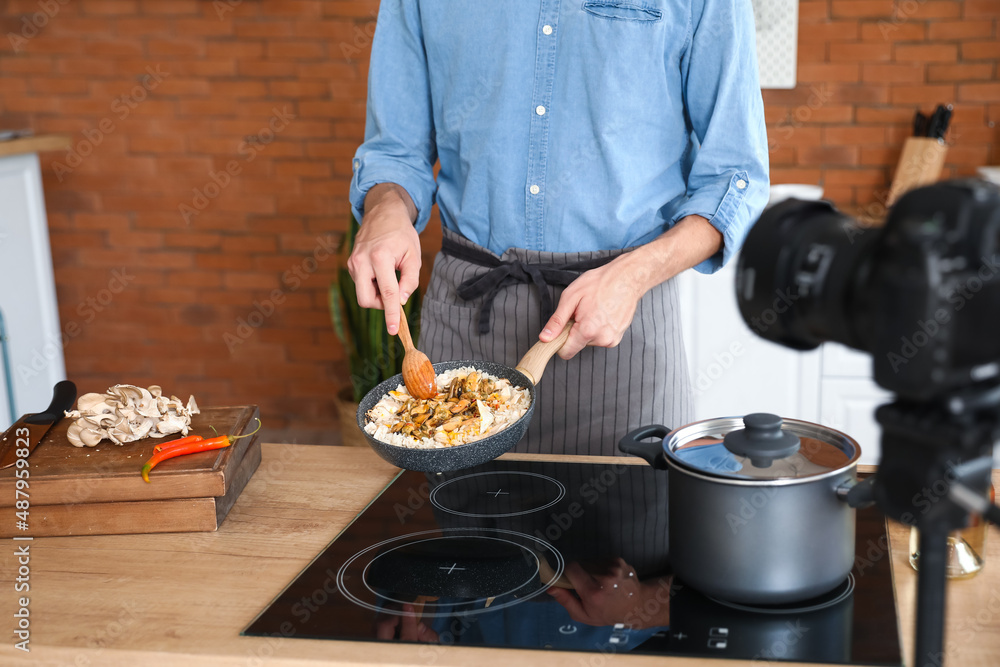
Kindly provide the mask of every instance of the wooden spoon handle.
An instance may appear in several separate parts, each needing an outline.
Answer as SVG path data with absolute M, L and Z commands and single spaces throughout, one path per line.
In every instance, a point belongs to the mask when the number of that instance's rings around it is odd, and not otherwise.
M 546 559 L 544 555 L 536 552 L 536 557 L 539 563 L 539 575 L 543 583 L 548 582 L 550 586 L 553 586 L 569 590 L 575 590 L 574 585 L 569 581 L 564 573 L 560 574 L 558 578 L 555 578 L 555 572 Z
M 415 349 L 408 326 L 408 323 L 405 312 L 400 308 L 400 317 L 398 334 L 403 344 L 405 352 Z
M 549 360 L 565 343 L 574 324 L 574 320 L 569 320 L 563 330 L 551 342 L 536 342 L 522 358 L 516 367 L 516 370 L 526 375 L 536 386 L 540 380 Z

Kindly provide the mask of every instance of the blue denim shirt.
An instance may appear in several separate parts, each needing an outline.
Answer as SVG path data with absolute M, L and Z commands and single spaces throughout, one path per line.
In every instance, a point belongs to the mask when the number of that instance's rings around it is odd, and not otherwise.
M 703 272 L 715 271 L 738 249 L 768 198 L 768 154 L 758 77 L 751 0 L 382 0 L 371 55 L 365 143 L 356 152 L 350 196 L 355 215 L 362 221 L 364 196 L 375 183 L 394 182 L 407 189 L 418 210 L 417 230 L 423 230 L 436 199 L 444 226 L 499 254 L 511 247 L 560 252 L 618 249 L 647 243 L 689 213 L 704 216 L 724 235 L 724 252 L 696 267 Z

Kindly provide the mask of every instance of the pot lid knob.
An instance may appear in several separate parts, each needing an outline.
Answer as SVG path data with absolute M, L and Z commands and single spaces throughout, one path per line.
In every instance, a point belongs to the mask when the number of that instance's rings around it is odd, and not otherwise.
M 767 413 L 754 413 L 745 416 L 743 420 L 745 428 L 729 432 L 724 439 L 724 446 L 735 455 L 748 457 L 752 465 L 759 468 L 769 468 L 774 460 L 789 457 L 800 449 L 800 438 L 793 433 L 782 430 L 783 421 L 781 417 Z

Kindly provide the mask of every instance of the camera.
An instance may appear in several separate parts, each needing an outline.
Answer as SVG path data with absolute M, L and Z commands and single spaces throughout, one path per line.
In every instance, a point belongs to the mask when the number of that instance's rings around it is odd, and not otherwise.
M 748 235 L 737 269 L 737 301 L 744 320 L 760 337 L 794 349 L 807 350 L 832 340 L 872 355 L 874 382 L 896 394 L 896 400 L 875 411 L 882 430 L 879 471 L 854 488 L 888 517 L 919 527 L 921 564 L 918 581 L 915 664 L 941 664 L 946 595 L 945 566 L 949 533 L 967 525 L 971 512 L 1000 525 L 1000 509 L 988 500 L 993 446 L 1000 434 L 1000 189 L 982 180 L 956 180 L 923 187 L 907 193 L 892 207 L 883 226 L 866 228 L 825 202 L 787 200 L 765 211 Z M 928 507 L 917 503 L 928 488 L 945 488 Z
M 925 401 L 976 385 L 1000 382 L 1000 188 L 988 182 L 970 179 L 949 181 L 909 191 L 891 209 L 883 227 L 864 227 L 825 201 L 786 200 L 765 211 L 753 228 L 743 248 L 737 271 L 737 299 L 743 319 L 760 337 L 794 349 L 809 350 L 829 340 L 872 354 L 874 382 L 908 400 Z

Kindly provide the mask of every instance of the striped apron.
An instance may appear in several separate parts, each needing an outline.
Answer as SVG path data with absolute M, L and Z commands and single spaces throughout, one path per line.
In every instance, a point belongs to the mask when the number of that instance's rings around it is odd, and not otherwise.
M 672 428 L 692 422 L 693 402 L 681 331 L 678 288 L 672 279 L 650 290 L 639 302 L 633 322 L 616 348 L 587 347 L 568 362 L 554 356 L 536 389 L 536 403 L 531 425 L 514 451 L 537 453 L 594 455 L 619 455 L 617 443 L 628 431 L 647 424 L 662 424 Z M 488 294 L 467 300 L 459 296 L 460 285 L 487 273 L 490 267 L 443 252 L 437 254 L 422 307 L 420 347 L 434 362 L 454 360 L 486 360 L 514 367 L 533 344 L 551 313 L 545 312 L 539 292 L 547 289 L 552 304 L 557 304 L 564 287 L 538 283 L 536 266 L 560 266 L 611 258 L 623 252 L 618 250 L 571 253 L 555 253 L 512 248 L 499 256 L 445 228 L 446 244 L 456 244 L 472 252 L 492 255 L 495 264 L 516 263 L 536 279 L 505 285 L 491 300 Z M 485 302 L 487 307 L 489 331 L 482 334 L 480 317 Z

